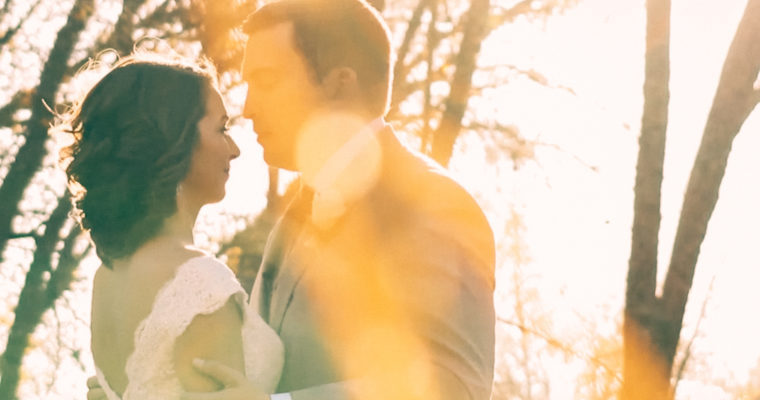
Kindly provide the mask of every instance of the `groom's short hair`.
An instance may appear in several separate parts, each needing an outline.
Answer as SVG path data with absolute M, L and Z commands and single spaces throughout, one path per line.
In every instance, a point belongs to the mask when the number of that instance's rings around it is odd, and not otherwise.
M 389 105 L 392 76 L 391 64 L 392 54 L 389 29 L 378 12 L 364 0 L 277 0 L 263 6 L 250 15 L 244 24 L 244 31 L 248 34 L 286 22 L 292 22 L 295 48 L 300 51 L 318 83 L 332 70 L 337 67 L 351 67 L 355 72 L 370 112 L 386 114 Z

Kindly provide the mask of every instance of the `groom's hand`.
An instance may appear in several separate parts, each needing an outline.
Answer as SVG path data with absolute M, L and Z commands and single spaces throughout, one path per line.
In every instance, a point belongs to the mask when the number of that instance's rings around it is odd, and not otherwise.
M 107 400 L 106 394 L 100 386 L 96 376 L 91 376 L 87 381 L 88 392 L 87 395 L 87 400 Z
M 211 360 L 201 360 L 195 359 L 193 365 L 200 373 L 204 374 L 221 383 L 224 387 L 222 391 L 207 393 L 183 393 L 180 400 L 268 400 L 271 398 L 255 386 L 240 372 L 219 362 Z

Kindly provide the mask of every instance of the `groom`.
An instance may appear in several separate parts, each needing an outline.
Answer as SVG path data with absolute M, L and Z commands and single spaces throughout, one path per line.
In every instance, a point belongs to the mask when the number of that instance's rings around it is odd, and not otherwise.
M 282 399 L 305 400 L 330 399 L 418 399 L 485 400 L 490 399 L 494 358 L 494 241 L 488 222 L 473 198 L 435 163 L 402 145 L 384 119 L 390 98 L 392 56 L 389 31 L 377 12 L 363 0 L 280 0 L 266 4 L 249 17 L 244 27 L 248 38 L 242 74 L 249 87 L 243 116 L 251 119 L 269 165 L 301 173 L 302 189 L 272 233 L 252 292 L 251 304 L 284 341 L 285 361 L 276 394 L 261 396 L 240 374 L 212 361 L 199 362 L 198 369 L 224 383 L 227 389 L 214 393 L 187 393 L 182 399 Z
M 494 247 L 492 230 L 473 198 L 433 162 L 403 146 L 383 119 L 390 99 L 392 55 L 388 29 L 377 12 L 361 0 L 281 0 L 267 4 L 250 16 L 244 28 L 249 36 L 242 73 L 249 86 L 244 116 L 251 119 L 268 165 L 301 172 L 302 190 L 271 235 L 250 302 L 279 335 L 285 346 L 285 364 L 275 399 L 490 399 L 494 357 Z M 199 395 L 198 399 L 250 398 L 243 378 L 210 361 L 198 368 L 232 386 L 223 392 Z

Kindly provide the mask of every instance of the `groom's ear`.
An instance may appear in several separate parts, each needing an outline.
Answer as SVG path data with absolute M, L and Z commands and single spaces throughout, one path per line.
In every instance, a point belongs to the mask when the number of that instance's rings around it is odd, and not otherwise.
M 354 101 L 359 98 L 360 93 L 356 71 L 349 67 L 335 67 L 323 78 L 322 85 L 328 99 L 332 100 L 345 101 L 345 100 Z

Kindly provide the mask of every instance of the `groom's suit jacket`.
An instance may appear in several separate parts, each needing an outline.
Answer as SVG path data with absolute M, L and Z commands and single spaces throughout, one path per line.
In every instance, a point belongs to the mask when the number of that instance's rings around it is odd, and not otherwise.
M 307 189 L 292 203 L 271 234 L 252 294 L 252 304 L 281 337 L 285 347 L 285 365 L 277 392 L 301 391 L 306 398 L 451 399 L 485 400 L 490 397 L 494 362 L 494 249 L 493 234 L 481 210 L 470 195 L 433 162 L 403 146 L 389 127 L 377 133 L 382 153 L 379 175 L 364 195 L 346 205 L 344 213 L 328 226 L 314 226 L 311 217 L 311 195 Z

